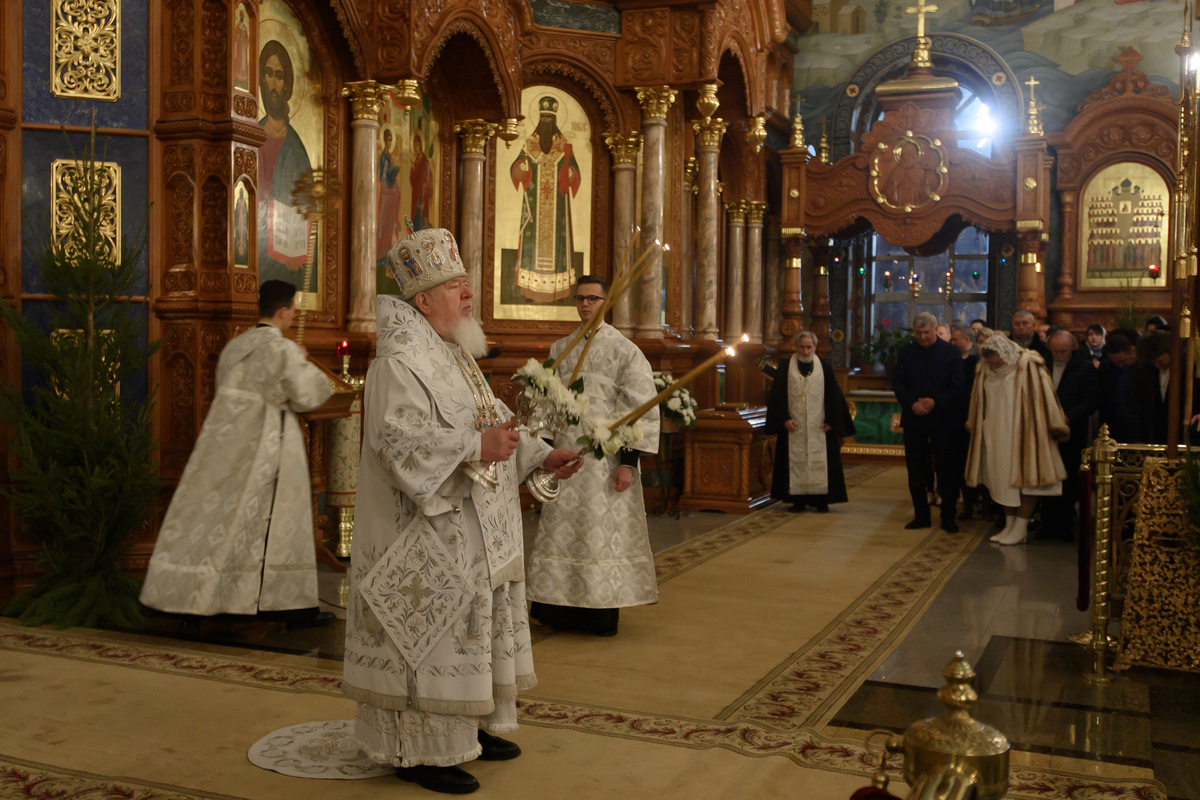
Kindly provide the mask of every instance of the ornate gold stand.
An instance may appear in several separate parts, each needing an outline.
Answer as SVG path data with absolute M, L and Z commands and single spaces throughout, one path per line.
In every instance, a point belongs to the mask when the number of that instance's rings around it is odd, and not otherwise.
M 941 716 L 914 723 L 901 740 L 886 731 L 875 731 L 867 736 L 868 749 L 876 736 L 886 736 L 878 772 L 871 779 L 875 787 L 886 790 L 889 782 L 885 767 L 889 757 L 903 754 L 905 780 L 911 788 L 909 799 L 965 800 L 972 797 L 978 800 L 1000 800 L 1007 794 L 1010 744 L 1002 733 L 972 718 L 967 710 L 979 699 L 969 682 L 976 675 L 959 650 L 942 673 L 947 684 L 938 692 L 938 699 L 949 709 Z
M 347 558 L 351 555 L 357 482 L 361 444 L 362 410 L 361 397 L 356 397 L 347 416 L 330 420 L 328 424 L 326 505 L 332 510 L 336 509 L 338 526 L 338 540 L 335 553 L 338 558 Z M 348 343 L 344 342 L 339 348 L 343 361 L 341 379 L 356 390 L 361 390 L 366 378 L 353 377 L 349 371 L 350 357 Z

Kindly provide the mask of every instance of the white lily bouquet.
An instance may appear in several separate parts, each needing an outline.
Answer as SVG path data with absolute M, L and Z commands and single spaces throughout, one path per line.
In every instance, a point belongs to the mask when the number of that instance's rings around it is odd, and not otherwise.
M 644 427 L 639 418 L 623 424 L 617 424 L 617 420 L 593 418 L 585 421 L 583 427 L 586 434 L 577 440 L 581 453 L 589 452 L 599 460 L 616 453 L 625 448 L 631 448 L 644 438 Z
M 588 398 L 584 391 L 584 382 L 582 378 L 575 380 L 568 388 L 555 372 L 551 359 L 543 363 L 531 358 L 513 376 L 513 381 L 525 387 L 524 398 L 528 403 L 520 403 L 520 412 L 527 412 L 529 418 L 521 420 L 523 424 L 532 425 L 535 419 L 552 432 L 559 432 L 569 426 L 578 424 L 582 419 L 588 404 Z
M 688 429 L 695 425 L 697 421 L 698 404 L 688 388 L 679 388 L 660 402 L 659 408 L 663 417 L 673 422 L 682 429 Z M 654 371 L 653 375 L 656 391 L 661 392 L 673 384 L 672 374 Z

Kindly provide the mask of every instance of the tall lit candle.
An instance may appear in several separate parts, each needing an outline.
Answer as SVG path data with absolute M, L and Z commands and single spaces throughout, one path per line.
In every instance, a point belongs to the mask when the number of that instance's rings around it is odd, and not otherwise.
M 725 358 L 735 356 L 737 351 L 732 347 L 726 347 L 718 352 L 664 389 L 651 399 L 627 414 L 615 423 L 610 426 L 610 431 L 641 418 L 665 399 L 669 398 L 674 392 L 686 386 L 704 372 Z

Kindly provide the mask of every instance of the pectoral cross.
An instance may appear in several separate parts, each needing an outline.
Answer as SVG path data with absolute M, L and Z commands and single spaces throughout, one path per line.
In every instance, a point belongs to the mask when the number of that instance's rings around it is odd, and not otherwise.
M 937 5 L 927 5 L 924 0 L 918 0 L 918 4 L 914 7 L 910 7 L 906 8 L 906 13 L 918 15 L 918 22 L 917 37 L 922 39 L 925 35 L 925 14 L 938 11 Z

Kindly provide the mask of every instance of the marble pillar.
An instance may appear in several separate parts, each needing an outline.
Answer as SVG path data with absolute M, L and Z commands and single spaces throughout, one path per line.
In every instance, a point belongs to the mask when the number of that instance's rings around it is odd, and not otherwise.
M 766 201 L 749 201 L 746 205 L 745 252 L 745 270 L 744 331 L 752 343 L 761 343 L 763 339 L 763 219 L 767 206 Z
M 803 312 L 801 271 L 806 241 L 803 235 L 784 235 L 782 241 L 786 258 L 783 274 L 782 299 L 780 306 L 781 323 L 780 328 L 781 339 L 780 349 L 789 353 L 794 349 L 791 340 L 803 327 L 802 318 Z
M 696 278 L 695 262 L 694 231 L 696 185 L 698 168 L 696 160 L 693 156 L 685 162 L 682 217 L 682 241 L 679 248 L 678 256 L 681 267 L 681 301 L 680 334 L 685 339 L 694 339 L 694 293 Z
M 483 192 L 487 145 L 498 129 L 498 125 L 481 120 L 470 120 L 455 125 L 455 131 L 462 137 L 462 193 L 460 211 L 459 248 L 468 276 L 469 285 L 475 297 L 473 304 L 473 315 L 477 321 L 482 319 L 482 290 Z
M 350 201 L 351 230 L 349 282 L 349 309 L 347 317 L 347 330 L 357 332 L 374 332 L 376 316 L 376 270 L 377 206 L 377 133 L 380 127 L 379 116 L 388 88 L 372 80 L 347 83 L 341 94 L 350 100 L 352 113 L 352 175 Z
M 637 97 L 643 112 L 642 126 L 643 146 L 642 201 L 642 249 L 658 241 L 665 244 L 664 229 L 666 115 L 678 92 L 666 86 L 637 88 Z M 663 338 L 663 259 L 661 253 L 656 252 L 643 272 L 637 298 L 636 319 L 636 337 L 641 338 Z
M 611 274 L 611 283 L 615 281 L 632 267 L 640 251 L 635 233 L 637 160 L 642 141 L 641 134 L 633 133 L 607 135 L 605 139 L 613 157 L 613 268 Z M 623 294 L 612 306 L 612 325 L 627 337 L 632 337 L 635 328 L 633 308 L 636 289 Z
M 765 255 L 764 259 L 765 293 L 765 317 L 763 343 L 769 346 L 775 346 L 780 342 L 782 317 L 783 265 L 781 259 L 780 225 L 777 218 L 769 218 L 765 225 Z
M 696 269 L 696 284 L 694 296 L 695 313 L 694 326 L 697 338 L 711 340 L 720 338 L 720 331 L 717 325 L 719 214 L 718 160 L 720 143 L 727 125 L 721 118 L 695 121 L 693 127 L 697 136 L 697 172 L 694 233 Z
M 743 310 L 745 299 L 745 238 L 747 201 L 734 201 L 725 203 L 726 217 L 726 241 L 727 247 L 725 277 L 726 281 L 726 313 L 723 337 L 725 341 L 739 340 L 744 331 Z

